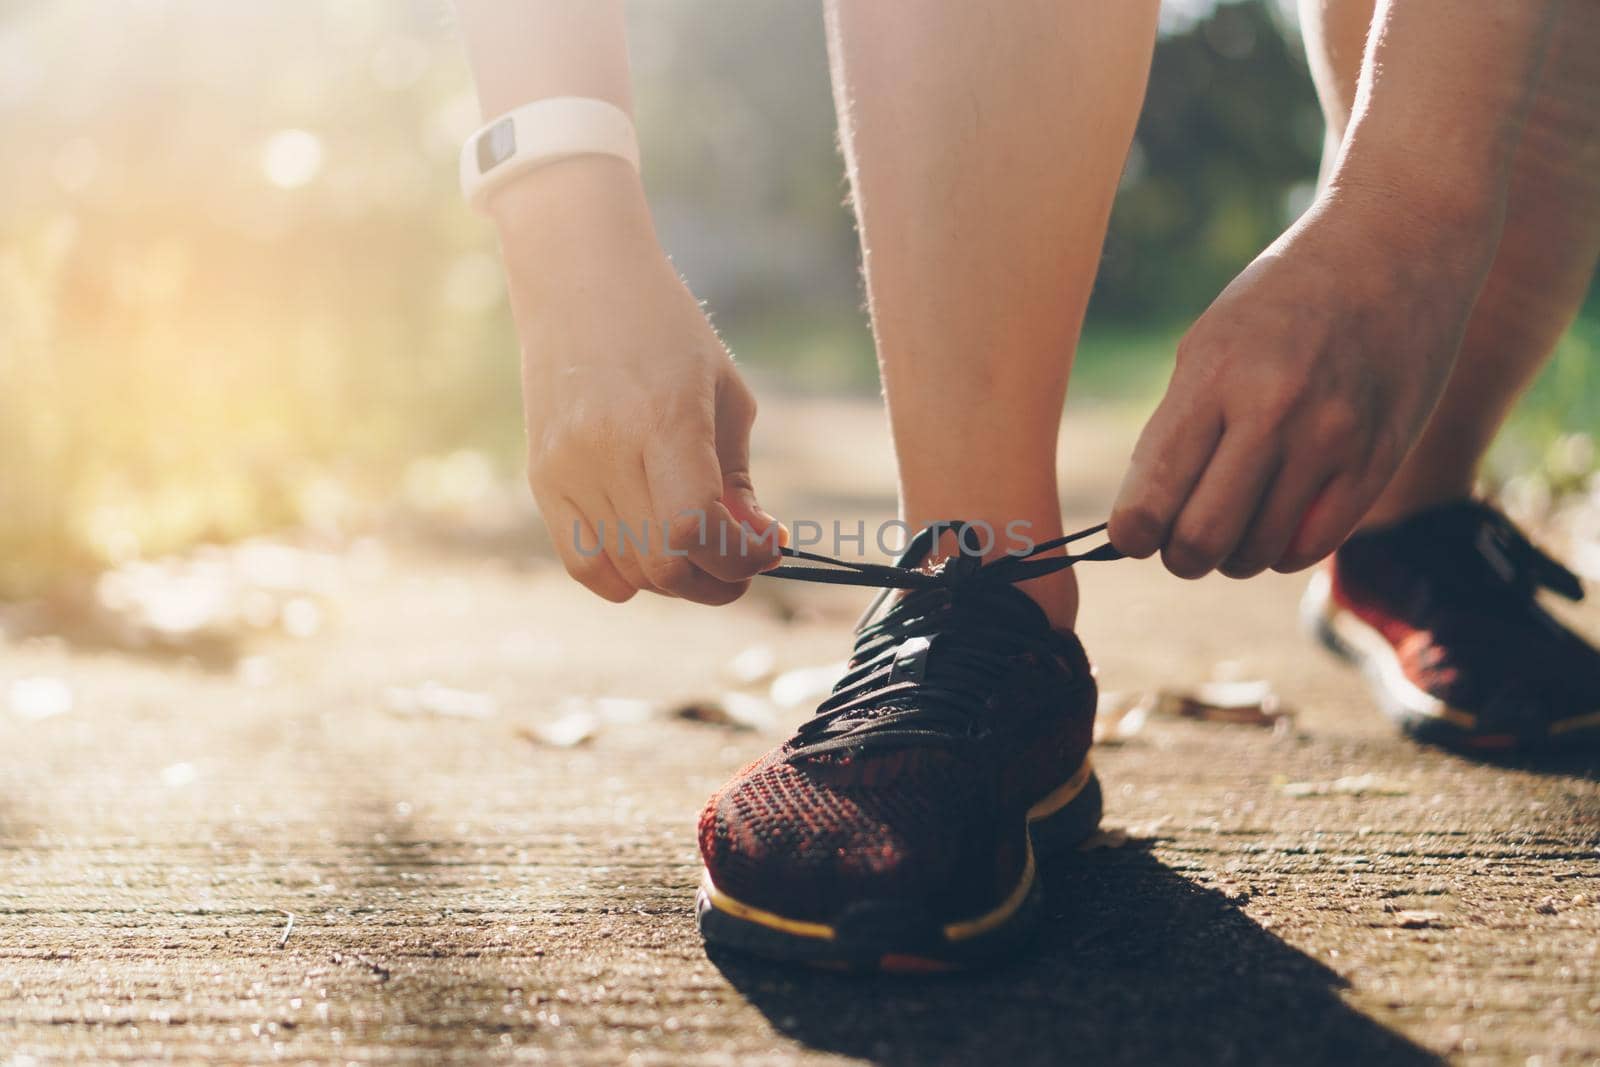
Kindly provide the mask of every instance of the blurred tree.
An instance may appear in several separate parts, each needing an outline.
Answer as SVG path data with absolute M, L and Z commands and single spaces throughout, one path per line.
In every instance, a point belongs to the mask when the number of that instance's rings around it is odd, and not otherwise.
M 1096 316 L 1113 318 L 1174 317 L 1199 311 L 1252 257 L 1275 238 L 1309 198 L 1320 155 L 1323 123 L 1298 43 L 1266 3 L 1244 2 L 1221 5 L 1182 31 L 1165 35 L 1158 44 L 1144 109 L 1115 211 L 1094 303 Z

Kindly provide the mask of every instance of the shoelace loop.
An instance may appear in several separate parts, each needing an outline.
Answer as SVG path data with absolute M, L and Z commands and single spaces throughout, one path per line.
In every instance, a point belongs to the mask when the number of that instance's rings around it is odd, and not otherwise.
M 852 666 L 791 743 L 792 756 L 933 744 L 949 746 L 981 736 L 985 731 L 979 715 L 993 691 L 994 681 L 1021 655 L 1057 657 L 1060 637 L 1023 615 L 1038 611 L 1015 595 L 991 595 L 999 588 L 1063 570 L 1085 560 L 1115 560 L 1124 556 L 1108 542 L 1079 554 L 1043 555 L 1104 531 L 1105 523 L 1037 544 L 1028 551 L 986 561 L 979 555 L 983 539 L 974 523 L 952 521 L 933 524 L 916 534 L 895 565 L 847 561 L 788 547 L 782 553 L 805 564 L 783 564 L 765 574 L 796 580 L 877 588 L 881 591 L 859 621 Z M 953 532 L 961 551 L 930 570 L 924 566 L 944 532 Z M 960 609 L 966 603 L 981 604 L 984 610 L 981 621 Z M 883 611 L 884 604 L 896 589 L 908 593 Z

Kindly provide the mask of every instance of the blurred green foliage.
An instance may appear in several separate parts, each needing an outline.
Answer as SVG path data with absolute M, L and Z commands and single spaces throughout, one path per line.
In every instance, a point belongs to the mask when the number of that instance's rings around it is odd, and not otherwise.
M 515 348 L 489 230 L 458 202 L 454 154 L 479 117 L 447 4 L 437 0 L 146 1 L 124 4 L 14 0 L 0 7 L 0 378 L 0 596 L 35 591 L 58 574 L 295 521 L 336 527 L 370 518 L 418 458 L 470 447 L 521 468 Z M 773 388 L 870 389 L 876 382 L 834 129 L 819 5 L 778 0 L 635 0 L 629 28 L 649 185 L 666 245 L 742 359 Z M 1159 385 L 1182 327 L 1310 198 L 1322 126 L 1282 2 L 1169 2 L 1147 100 L 1119 195 L 1073 389 L 1080 398 L 1144 403 Z M 1595 425 L 1600 315 L 1569 336 L 1519 424 L 1535 435 Z

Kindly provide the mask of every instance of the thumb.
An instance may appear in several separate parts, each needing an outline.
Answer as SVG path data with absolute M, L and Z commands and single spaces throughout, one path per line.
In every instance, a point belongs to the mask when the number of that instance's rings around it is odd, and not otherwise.
M 722 502 L 736 522 L 749 525 L 772 548 L 789 543 L 788 530 L 763 508 L 757 499 L 750 471 L 749 440 L 756 413 L 755 399 L 737 375 L 731 372 L 719 384 L 716 407 L 716 453 L 722 477 Z M 776 540 L 767 535 L 775 526 Z

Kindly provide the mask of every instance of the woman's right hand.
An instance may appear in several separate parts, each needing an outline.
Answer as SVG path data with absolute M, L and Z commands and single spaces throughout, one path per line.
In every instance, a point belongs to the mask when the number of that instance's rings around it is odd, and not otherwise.
M 623 602 L 642 589 L 709 604 L 726 604 L 742 594 L 755 574 L 776 564 L 782 527 L 757 504 L 749 469 L 749 436 L 756 404 L 703 312 L 659 248 L 637 173 L 623 160 L 590 155 L 549 165 L 504 188 L 490 203 L 500 236 L 521 348 L 531 487 L 568 573 L 608 601 Z

